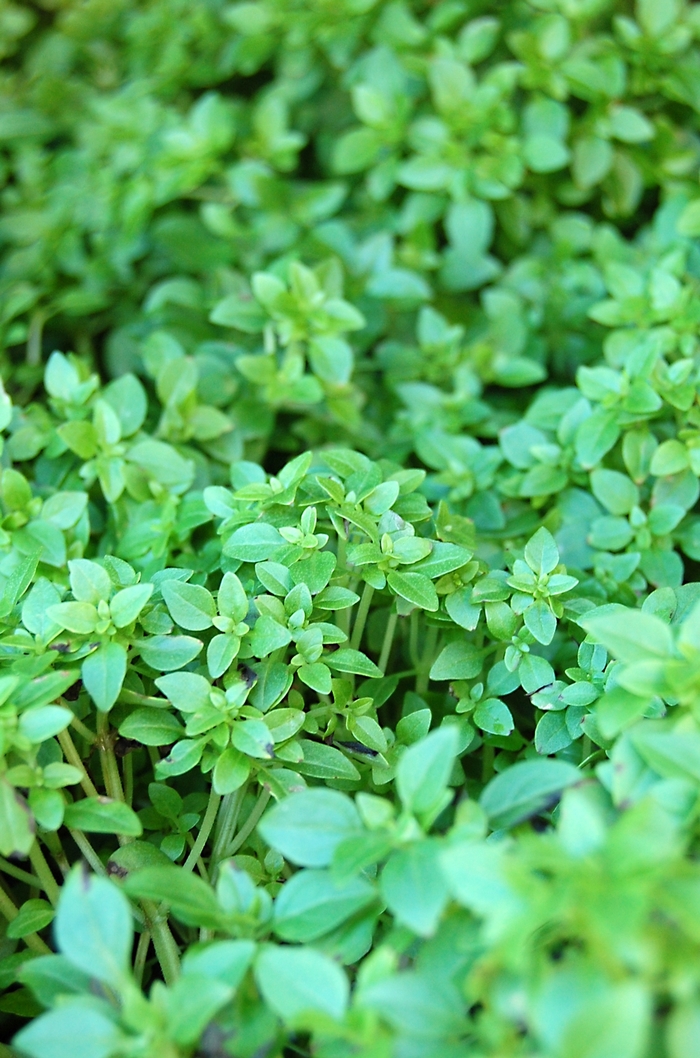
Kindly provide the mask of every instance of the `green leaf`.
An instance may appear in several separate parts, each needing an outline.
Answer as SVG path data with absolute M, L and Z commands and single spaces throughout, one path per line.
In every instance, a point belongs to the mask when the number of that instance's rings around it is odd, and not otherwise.
M 480 798 L 480 803 L 494 829 L 511 827 L 521 821 L 539 813 L 557 801 L 563 789 L 582 780 L 581 772 L 574 766 L 564 761 L 552 759 L 520 761 L 494 777 L 485 788 Z
M 357 674 L 370 678 L 381 677 L 384 673 L 368 658 L 362 652 L 348 648 L 341 648 L 324 656 L 324 660 L 329 667 L 341 672 Z
M 436 612 L 439 607 L 439 600 L 434 586 L 428 576 L 420 573 L 391 571 L 388 575 L 387 579 L 390 587 L 396 594 L 413 605 L 430 612 Z
M 473 719 L 477 727 L 484 731 L 504 737 L 510 734 L 514 728 L 514 723 L 512 715 L 507 705 L 498 698 L 486 698 L 478 704 L 474 712 Z
M 559 563 L 559 552 L 553 536 L 542 526 L 527 543 L 524 550 L 524 558 L 531 570 L 538 575 L 550 574 Z
M 197 875 L 174 866 L 154 866 L 131 872 L 124 882 L 124 888 L 130 896 L 159 903 L 163 902 L 167 903 L 175 917 L 187 925 L 198 926 L 206 928 L 216 928 L 220 925 L 223 914 L 213 890 L 204 880 Z
M 126 672 L 127 658 L 126 650 L 120 643 L 108 642 L 103 644 L 82 662 L 81 674 L 84 686 L 100 711 L 105 712 L 109 711 L 116 701 L 120 693 Z
M 669 626 L 657 616 L 616 605 L 597 610 L 581 618 L 580 623 L 594 640 L 603 644 L 612 655 L 622 661 L 630 663 L 647 659 L 663 659 L 671 656 L 673 652 L 673 638 Z
M 349 1000 L 349 985 L 345 973 L 331 958 L 310 948 L 279 947 L 265 944 L 257 955 L 254 966 L 255 978 L 263 998 L 270 1008 L 287 1023 L 303 1024 L 304 1015 L 320 1013 L 336 1020 L 343 1019 Z
M 164 581 L 161 587 L 161 592 L 170 613 L 177 624 L 190 631 L 197 631 L 211 627 L 212 619 L 216 613 L 216 606 L 213 596 L 203 587 L 176 580 Z
M 147 603 L 153 591 L 153 585 L 149 583 L 143 583 L 124 588 L 116 593 L 110 603 L 110 611 L 113 623 L 118 628 L 123 628 L 135 621 Z
M 360 773 L 352 762 L 339 750 L 332 746 L 306 739 L 301 744 L 303 751 L 303 760 L 295 765 L 296 770 L 301 774 L 323 779 L 343 779 L 352 781 L 360 778 Z
M 111 1058 L 120 1051 L 126 1041 L 124 1035 L 110 1015 L 109 1008 L 104 1003 L 104 1010 L 95 1007 L 89 998 L 85 998 L 62 1006 L 43 1014 L 23 1028 L 14 1038 L 14 1045 L 31 1058 Z
M 389 909 L 399 922 L 421 937 L 430 937 L 435 933 L 449 897 L 448 891 L 439 862 L 439 847 L 436 843 L 424 841 L 412 845 L 393 854 L 382 871 L 380 882 L 381 892 Z
M 34 824 L 24 799 L 4 778 L 0 776 L 0 854 L 7 856 L 18 855 L 27 856 L 34 841 Z
M 147 639 L 138 641 L 137 646 L 143 660 L 152 668 L 162 672 L 171 672 L 180 668 L 192 661 L 199 653 L 203 645 L 202 641 L 189 636 L 163 635 L 154 635 Z
M 95 629 L 98 619 L 97 611 L 94 605 L 89 602 L 70 601 L 55 604 L 48 607 L 47 612 L 49 619 L 57 624 L 62 628 L 79 635 L 90 635 Z
M 557 621 L 552 611 L 544 600 L 538 599 L 524 611 L 523 616 L 525 625 L 539 643 L 547 645 L 551 642 L 556 631 Z
M 292 942 L 307 942 L 316 940 L 339 926 L 345 921 L 374 902 L 377 898 L 376 889 L 367 881 L 360 878 L 353 878 L 340 885 L 328 870 L 301 870 L 285 883 L 275 902 L 273 924 L 274 931 L 281 939 Z
M 12 939 L 19 939 L 31 933 L 42 930 L 54 920 L 54 910 L 47 901 L 39 899 L 31 899 L 23 902 L 15 919 L 8 923 L 6 932 L 8 937 Z
M 142 833 L 142 825 L 136 813 L 124 802 L 111 800 L 105 797 L 89 797 L 77 801 L 67 806 L 65 812 L 65 822 L 68 827 L 93 833 L 118 834 L 127 837 L 139 837 Z
M 124 720 L 119 727 L 119 732 L 123 737 L 131 739 L 148 746 L 168 745 L 174 743 L 184 735 L 184 729 L 172 714 L 164 710 L 157 708 L 144 707 L 137 709 Z
M 124 982 L 129 969 L 133 934 L 132 914 L 128 901 L 116 885 L 105 878 L 88 874 L 84 866 L 76 866 L 62 888 L 54 926 L 55 937 L 60 951 L 77 968 L 105 983 L 118 987 Z
M 482 656 L 480 651 L 470 642 L 459 640 L 445 646 L 430 669 L 430 680 L 453 680 L 472 679 L 480 673 L 482 668 Z
M 64 730 L 69 724 L 73 718 L 72 712 L 67 708 L 60 706 L 40 706 L 29 709 L 22 714 L 19 721 L 19 732 L 32 743 L 38 744 Z
M 288 546 L 276 528 L 262 521 L 239 527 L 225 542 L 223 549 L 226 556 L 246 562 L 258 562 L 272 559 Z
M 452 724 L 438 728 L 419 741 L 408 747 L 400 758 L 397 770 L 397 789 L 404 808 L 409 811 L 417 813 L 430 812 L 439 803 L 446 791 L 457 751 L 457 732 Z
M 233 724 L 231 730 L 231 744 L 242 753 L 257 759 L 271 759 L 274 755 L 274 747 L 270 730 L 262 720 L 246 719 Z
M 215 792 L 222 796 L 233 792 L 241 787 L 248 779 L 250 772 L 250 763 L 246 755 L 233 747 L 229 747 L 222 752 L 217 761 L 213 773 L 213 785 Z
M 361 831 L 360 819 L 352 800 L 342 793 L 330 789 L 316 788 L 296 793 L 275 805 L 263 818 L 258 827 L 259 832 L 266 843 L 281 853 L 290 862 L 303 867 L 326 867 L 330 865 L 335 849 L 345 839 Z
M 593 469 L 616 443 L 620 433 L 620 429 L 617 422 L 617 413 L 613 410 L 599 408 L 588 418 L 583 421 L 578 429 L 576 436 L 576 455 L 584 469 Z

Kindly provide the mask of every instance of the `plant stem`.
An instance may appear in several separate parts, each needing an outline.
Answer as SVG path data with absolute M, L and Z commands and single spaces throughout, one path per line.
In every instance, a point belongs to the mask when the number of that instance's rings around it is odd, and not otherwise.
M 34 366 L 41 364 L 42 358 L 42 335 L 44 323 L 46 319 L 46 314 L 44 310 L 37 308 L 32 314 L 28 331 L 26 360 L 29 365 Z
M 216 879 L 219 861 L 223 858 L 224 851 L 232 841 L 238 817 L 248 784 L 244 783 L 238 790 L 224 796 L 221 802 L 217 820 L 213 850 L 210 859 L 210 874 L 213 883 Z
M 212 788 L 207 806 L 198 835 L 183 866 L 184 870 L 189 871 L 193 870 L 196 863 L 202 853 L 213 828 L 221 801 L 221 796 L 216 793 Z
M 0 871 L 26 884 L 34 887 L 41 888 L 41 883 L 38 877 L 23 870 L 17 867 L 0 856 Z
M 486 783 L 490 779 L 493 774 L 494 752 L 494 745 L 485 742 L 483 746 L 482 769 L 482 782 Z
M 133 803 L 134 784 L 133 765 L 132 753 L 128 753 L 123 759 L 124 787 L 124 795 L 127 804 L 131 807 Z
M 149 930 L 145 930 L 140 934 L 134 959 L 133 970 L 135 981 L 138 987 L 141 987 L 146 959 L 151 940 L 151 936 Z
M 227 858 L 233 855 L 245 842 L 257 825 L 271 797 L 271 792 L 269 788 L 264 788 L 259 797 L 257 802 L 245 823 L 241 828 L 233 841 L 225 851 L 223 858 Z
M 42 888 L 51 904 L 56 907 L 60 893 L 60 889 L 52 873 L 48 863 L 39 845 L 38 839 L 35 840 L 29 853 L 29 858 L 36 874 L 40 881 Z
M 96 873 L 102 875 L 106 874 L 105 868 L 91 844 L 82 831 L 77 829 L 68 829 L 71 836 L 85 859 Z
M 53 857 L 64 878 L 70 873 L 70 864 L 57 832 L 48 832 L 42 835 L 42 840 Z
M 365 583 L 354 624 L 350 646 L 351 649 L 359 649 L 366 621 L 374 592 L 375 589 L 369 583 Z
M 118 766 L 109 729 L 109 725 L 107 715 L 103 713 L 98 713 L 98 746 L 100 754 L 104 783 L 108 796 L 117 801 L 125 801 L 124 793 Z
M 67 729 L 56 735 L 67 761 L 81 772 L 80 784 L 83 790 L 88 797 L 94 797 L 98 796 L 98 792 L 91 779 L 77 750 Z
M 398 612 L 392 611 L 389 616 L 382 645 L 378 666 L 382 673 L 385 673 L 389 660 L 398 618 Z
M 422 695 L 427 691 L 429 679 L 429 673 L 433 662 L 437 640 L 438 632 L 438 628 L 435 624 L 428 627 L 425 639 L 425 647 L 421 659 L 416 680 L 416 693 Z
M 18 915 L 18 910 L 14 903 L 4 890 L 0 885 L 0 913 L 9 922 L 13 921 Z M 45 943 L 35 932 L 22 938 L 29 949 L 39 954 L 52 954 L 51 950 Z
M 172 984 L 179 977 L 180 969 L 179 951 L 167 921 L 167 917 L 160 911 L 152 901 L 142 900 L 141 905 L 144 912 L 147 929 L 153 940 L 154 947 L 163 975 L 166 984 Z
M 70 722 L 70 724 L 76 731 L 79 734 L 91 745 L 97 740 L 97 735 L 93 732 L 80 720 L 74 716 Z

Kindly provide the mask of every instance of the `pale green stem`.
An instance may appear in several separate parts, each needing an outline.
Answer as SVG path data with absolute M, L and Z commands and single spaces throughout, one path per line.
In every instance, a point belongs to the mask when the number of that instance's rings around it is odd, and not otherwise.
M 423 695 L 427 690 L 429 679 L 429 673 L 433 663 L 438 633 L 438 627 L 434 625 L 428 627 L 425 639 L 425 648 L 422 656 L 416 681 L 416 693 Z
M 151 940 L 151 936 L 149 930 L 145 930 L 140 934 L 134 959 L 133 970 L 134 978 L 136 983 L 139 988 L 141 987 L 146 959 Z
M 183 866 L 184 870 L 189 871 L 193 870 L 204 849 L 215 823 L 219 806 L 221 802 L 221 797 L 212 789 L 210 793 L 209 800 L 202 823 L 200 828 L 199 833 Z
M 213 849 L 210 860 L 210 872 L 212 881 L 215 881 L 219 863 L 223 856 L 224 851 L 232 841 L 241 807 L 247 787 L 247 782 L 237 790 L 223 797 L 218 815 Z
M 152 901 L 142 900 L 141 905 L 143 909 L 147 928 L 152 937 L 155 950 L 166 984 L 172 984 L 180 976 L 180 963 L 179 950 L 168 925 L 167 917 L 157 907 Z
M 67 729 L 58 734 L 57 738 L 68 763 L 77 768 L 81 773 L 80 785 L 85 793 L 88 797 L 94 797 L 98 796 L 98 792 L 86 770 L 83 762 L 77 750 Z
M 365 583 L 354 624 L 350 646 L 351 649 L 359 649 L 373 595 L 375 590 L 369 583 Z
M 133 802 L 134 785 L 133 764 L 132 753 L 128 753 L 123 759 L 124 787 L 124 794 L 126 803 L 131 807 Z
M 41 887 L 52 905 L 56 907 L 60 893 L 60 889 L 52 873 L 48 863 L 39 845 L 38 840 L 35 840 L 29 853 L 29 858 L 35 873 L 40 881 Z
M 382 645 L 378 666 L 382 673 L 385 673 L 389 660 L 398 618 L 398 612 L 392 612 L 389 616 Z
M 261 793 L 256 804 L 245 823 L 241 828 L 233 841 L 225 851 L 223 858 L 227 858 L 234 855 L 245 842 L 256 827 L 266 808 L 271 796 L 271 791 L 266 787 Z
M 85 859 L 96 873 L 102 875 L 106 874 L 105 867 L 89 841 L 81 830 L 69 828 L 69 832 L 74 841 Z
M 37 888 L 41 888 L 41 883 L 38 877 L 23 870 L 17 867 L 0 856 L 0 871 L 26 884 Z
M 118 766 L 109 729 L 107 715 L 103 713 L 98 713 L 98 743 L 103 774 L 104 783 L 108 796 L 114 800 L 124 802 L 125 798 Z
M 70 726 L 88 742 L 88 744 L 92 744 L 97 740 L 97 735 L 93 732 L 80 720 L 74 716 L 70 722 Z

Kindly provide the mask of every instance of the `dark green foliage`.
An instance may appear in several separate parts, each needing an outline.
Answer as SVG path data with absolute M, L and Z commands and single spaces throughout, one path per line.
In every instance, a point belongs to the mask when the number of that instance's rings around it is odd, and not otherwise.
M 700 1054 L 700 868 L 698 864 L 700 637 L 700 374 L 700 5 L 678 0 L 337 0 L 0 2 L 0 366 L 0 955 L 2 1058 L 662 1058 Z

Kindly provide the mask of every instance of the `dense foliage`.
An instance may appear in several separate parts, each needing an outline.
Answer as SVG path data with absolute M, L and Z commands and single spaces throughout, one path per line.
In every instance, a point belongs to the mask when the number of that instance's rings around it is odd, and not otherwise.
M 0 1 L 0 366 L 0 916 L 0 1056 L 54 1058 L 687 1058 L 700 1052 L 700 405 L 700 5 L 675 0 L 40 0 L 35 4 Z

